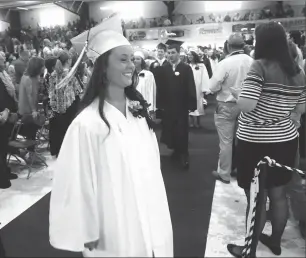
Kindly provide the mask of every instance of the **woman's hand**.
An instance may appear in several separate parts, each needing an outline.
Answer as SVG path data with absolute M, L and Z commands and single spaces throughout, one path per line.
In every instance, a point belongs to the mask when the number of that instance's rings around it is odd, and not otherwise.
M 7 109 L 5 110 L 4 111 L 0 113 L 0 124 L 5 124 L 9 117 L 9 112 Z
M 5 121 L 5 116 L 4 118 L 2 111 L 0 114 L 0 125 L 4 124 L 6 120 Z
M 241 92 L 241 89 L 233 88 L 229 88 L 229 89 L 231 93 L 235 99 L 238 99 Z
M 154 121 L 156 117 L 155 111 L 151 110 L 153 111 L 149 111 L 149 114 Z
M 32 116 L 34 120 L 37 119 L 38 115 L 38 112 L 37 111 L 33 111 L 32 114 Z
M 83 246 L 86 246 L 84 247 L 90 250 L 91 251 L 97 248 L 99 240 L 93 242 L 87 243 Z
M 291 114 L 290 118 L 294 124 L 297 130 L 298 129 L 299 129 L 301 125 L 301 114 L 295 112 L 291 112 Z

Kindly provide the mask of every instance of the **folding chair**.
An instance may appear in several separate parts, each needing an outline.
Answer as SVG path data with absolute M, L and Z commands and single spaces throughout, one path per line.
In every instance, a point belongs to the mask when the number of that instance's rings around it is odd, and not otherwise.
M 36 146 L 42 147 L 46 142 L 48 143 L 47 148 L 48 150 L 49 146 L 49 122 L 47 119 L 44 124 L 38 129 L 37 133 L 36 138 L 38 142 L 38 145 Z
M 44 115 L 45 119 L 45 121 L 41 128 L 39 129 L 37 134 L 37 138 L 39 142 L 39 146 L 41 146 L 45 143 L 43 142 L 48 142 L 47 149 L 48 150 L 50 149 L 49 136 L 49 120 L 47 119 L 48 115 L 48 108 L 43 104 L 45 103 L 39 103 L 38 105 L 39 113 Z
M 31 140 L 23 138 L 18 138 L 18 135 L 21 127 L 23 123 L 20 120 L 15 123 L 10 138 L 9 144 L 8 145 L 10 150 L 11 150 L 7 160 L 8 164 L 12 155 L 13 156 L 21 163 L 20 160 L 21 159 L 25 162 L 25 166 L 28 170 L 28 174 L 27 179 L 29 179 L 31 174 L 33 165 L 35 158 L 37 158 L 45 167 L 49 167 L 48 166 L 42 157 L 37 153 L 36 149 L 38 142 L 35 140 Z M 23 151 L 30 154 L 30 160 L 28 160 L 23 156 L 20 155 L 20 151 Z M 34 148 L 34 151 L 29 151 L 28 148 L 32 148 L 30 147 Z

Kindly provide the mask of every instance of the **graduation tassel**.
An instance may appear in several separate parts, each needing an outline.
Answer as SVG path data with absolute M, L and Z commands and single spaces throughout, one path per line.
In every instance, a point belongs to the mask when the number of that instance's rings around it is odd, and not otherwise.
M 88 44 L 88 42 L 86 42 L 86 43 L 74 66 L 71 69 L 65 78 L 60 81 L 56 86 L 57 91 L 58 90 L 68 85 L 68 83 L 75 75 L 77 71 L 77 69 L 86 51 Z
M 66 86 L 70 80 L 74 77 L 77 71 L 77 69 L 82 60 L 85 53 L 86 53 L 89 41 L 90 30 L 89 28 L 87 35 L 87 39 L 85 43 L 85 45 L 81 52 L 81 53 L 78 58 L 76 62 L 69 72 L 65 78 L 56 85 L 56 89 L 58 90 Z

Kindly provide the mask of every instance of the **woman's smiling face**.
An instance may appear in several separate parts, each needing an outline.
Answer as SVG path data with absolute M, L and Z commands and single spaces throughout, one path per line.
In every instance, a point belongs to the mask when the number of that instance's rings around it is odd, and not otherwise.
M 135 66 L 133 62 L 133 50 L 131 46 L 119 46 L 121 47 L 117 47 L 112 50 L 108 60 L 108 65 L 106 75 L 107 73 L 107 79 L 111 85 L 115 85 L 124 88 L 131 85 L 132 83 L 132 79 L 135 68 Z

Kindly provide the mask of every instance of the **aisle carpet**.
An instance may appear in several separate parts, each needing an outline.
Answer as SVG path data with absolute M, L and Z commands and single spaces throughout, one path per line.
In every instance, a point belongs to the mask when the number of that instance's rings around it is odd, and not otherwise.
M 190 167 L 189 171 L 183 170 L 171 161 L 169 157 L 170 152 L 161 145 L 161 150 L 162 170 L 167 191 L 173 226 L 175 257 L 204 257 L 206 243 L 206 239 L 208 231 L 215 181 L 211 174 L 217 163 L 218 151 L 218 139 L 213 122 L 214 103 L 206 111 L 206 115 L 202 121 L 203 129 L 192 129 L 190 135 Z M 48 236 L 48 218 L 50 194 L 48 194 L 34 205 L 6 226 L 0 232 L 1 240 L 7 257 L 81 257 L 81 254 L 75 253 L 63 252 L 52 248 L 49 243 Z

